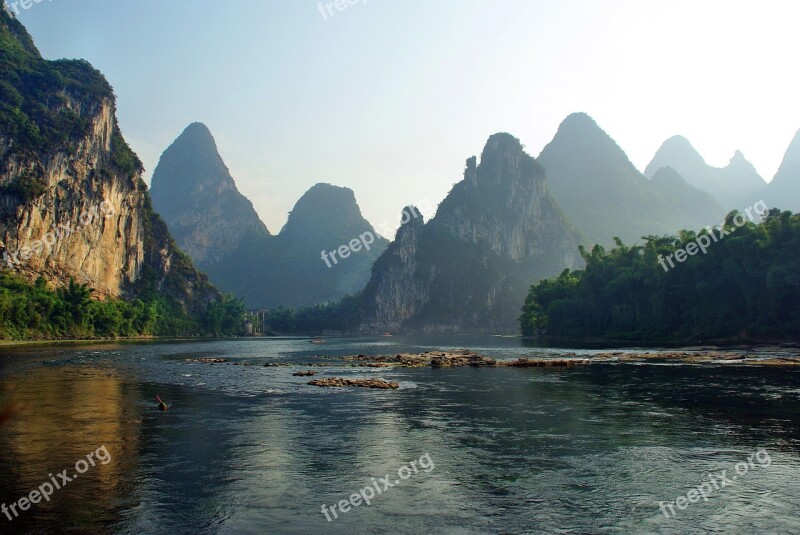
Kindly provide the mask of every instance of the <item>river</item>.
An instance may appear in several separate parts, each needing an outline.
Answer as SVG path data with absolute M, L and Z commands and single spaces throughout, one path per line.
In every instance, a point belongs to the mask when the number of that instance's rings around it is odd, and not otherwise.
M 0 411 L 12 404 L 18 409 L 0 430 L 0 533 L 247 534 L 321 534 L 722 533 L 800 533 L 800 369 L 734 365 L 604 364 L 562 369 L 538 368 L 359 368 L 332 357 L 466 347 L 500 359 L 550 354 L 547 348 L 525 346 L 518 338 L 464 337 L 332 339 L 315 346 L 306 339 L 248 339 L 210 342 L 94 344 L 4 348 L 0 351 Z M 317 377 L 377 377 L 399 382 L 399 390 L 333 389 L 308 386 L 308 378 L 291 375 L 306 368 L 320 371 Z M 199 358 L 225 358 L 227 363 L 203 364 Z M 157 410 L 156 395 L 170 406 L 166 412 Z M 296 366 L 263 366 L 282 361 Z

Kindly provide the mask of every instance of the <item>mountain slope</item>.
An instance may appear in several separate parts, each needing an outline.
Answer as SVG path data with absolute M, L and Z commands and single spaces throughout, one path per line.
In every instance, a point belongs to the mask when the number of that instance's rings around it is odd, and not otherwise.
M 712 195 L 691 185 L 676 171 L 670 167 L 664 167 L 657 171 L 651 180 L 651 188 L 659 198 L 672 204 L 676 211 L 684 211 L 690 214 L 708 214 L 709 221 L 715 221 L 723 217 L 727 212 L 719 204 Z
M 434 219 L 424 225 L 421 217 L 406 217 L 394 241 L 376 263 L 362 298 L 362 332 L 403 331 L 453 331 L 512 332 L 516 330 L 516 318 L 530 284 L 576 263 L 578 238 L 548 193 L 543 170 L 534 159 L 524 152 L 518 140 L 508 134 L 494 134 L 487 142 L 479 166 L 475 157 L 468 159 L 463 180 L 456 185 L 440 206 Z
M 670 167 L 676 171 L 692 185 L 712 195 L 726 211 L 751 205 L 758 200 L 758 195 L 766 183 L 740 151 L 736 151 L 728 166 L 721 168 L 709 166 L 687 139 L 681 136 L 674 136 L 663 143 L 644 172 L 646 176 L 652 178 L 658 170 L 664 167 Z
M 151 187 L 154 208 L 163 217 L 176 241 L 183 251 L 187 253 L 199 267 L 205 270 L 217 263 L 228 259 L 231 253 L 238 248 L 242 240 L 270 234 L 258 216 L 249 200 L 239 192 L 217 149 L 213 136 L 203 123 L 194 123 L 188 127 L 163 154 L 154 172 Z
M 115 116 L 115 96 L 105 78 L 85 61 L 43 61 L 23 26 L 0 9 L 0 243 L 7 266 L 31 281 L 41 276 L 54 285 L 67 284 L 70 278 L 95 288 L 98 295 L 113 297 L 140 297 L 146 295 L 168 296 L 187 311 L 203 311 L 209 302 L 219 300 L 219 294 L 176 247 L 162 220 L 153 211 L 147 189 L 141 178 L 141 163 L 122 138 Z
M 220 289 L 242 296 L 250 308 L 273 308 L 281 305 L 296 307 L 334 301 L 361 291 L 369 279 L 371 266 L 388 244 L 362 216 L 352 190 L 325 184 L 316 184 L 298 200 L 280 234 L 272 236 L 258 217 L 250 201 L 237 190 L 236 185 L 218 151 L 212 135 L 204 125 L 196 123 L 189 126 L 163 154 L 153 177 L 154 204 L 180 245 Z M 323 260 L 320 253 L 336 250 L 368 232 L 368 246 L 340 261 Z
M 538 160 L 545 169 L 552 195 L 569 219 L 585 237 L 587 245 L 613 243 L 613 238 L 618 237 L 630 244 L 649 234 L 672 234 L 683 228 L 693 228 L 713 222 L 720 210 L 717 204 L 697 205 L 697 200 L 690 202 L 693 193 L 683 186 L 671 192 L 668 199 L 663 197 L 660 188 L 654 186 L 635 168 L 621 148 L 587 114 L 577 113 L 569 116 L 561 124 L 555 137 L 543 150 Z
M 283 229 L 275 236 L 244 241 L 232 256 L 236 263 L 220 264 L 209 270 L 209 277 L 221 287 L 246 296 L 246 301 L 251 307 L 305 306 L 339 300 L 346 295 L 361 292 L 369 279 L 371 266 L 388 245 L 388 241 L 378 235 L 370 223 L 363 218 L 352 190 L 322 183 L 312 187 L 297 201 Z M 323 259 L 322 252 L 336 251 L 355 240 L 361 240 L 358 252 L 347 252 L 347 258 Z
M 800 129 L 796 134 L 786 152 L 781 165 L 774 179 L 768 184 L 763 193 L 764 199 L 770 207 L 775 207 L 800 212 Z

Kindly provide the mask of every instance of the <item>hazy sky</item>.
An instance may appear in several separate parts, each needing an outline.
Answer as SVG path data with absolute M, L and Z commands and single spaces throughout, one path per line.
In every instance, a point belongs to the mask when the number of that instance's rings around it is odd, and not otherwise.
M 322 181 L 352 188 L 365 216 L 374 224 L 396 219 L 403 205 L 429 199 L 435 206 L 461 178 L 466 158 L 479 153 L 490 134 L 504 130 L 518 137 L 536 157 L 569 112 L 587 111 L 623 148 L 641 171 L 664 140 L 677 133 L 688 137 L 710 164 L 723 166 L 738 148 L 769 181 L 800 124 L 800 72 L 797 68 L 799 1 L 677 0 L 361 0 L 325 18 L 314 0 L 169 0 L 43 0 L 20 15 L 46 58 L 86 58 L 104 73 L 116 90 L 122 132 L 145 163 L 148 181 L 161 153 L 190 122 L 202 121 L 210 127 L 241 191 L 250 198 L 271 232 L 279 231 L 295 201 L 312 185 Z

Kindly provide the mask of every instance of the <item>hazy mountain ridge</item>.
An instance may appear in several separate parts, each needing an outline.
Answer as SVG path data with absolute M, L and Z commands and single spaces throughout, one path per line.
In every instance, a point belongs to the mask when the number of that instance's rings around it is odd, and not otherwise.
M 697 197 L 697 191 L 677 177 L 672 177 L 670 188 L 664 188 L 662 184 L 654 185 L 638 171 L 618 144 L 585 113 L 576 113 L 567 117 L 560 126 L 554 138 L 541 152 L 538 161 L 545 169 L 552 196 L 570 220 L 585 238 L 584 244 L 611 244 L 615 236 L 627 243 L 638 242 L 642 236 L 653 234 L 673 234 L 684 228 L 701 227 L 716 219 L 723 210 L 707 196 Z M 668 199 L 663 196 L 665 190 L 669 192 Z
M 189 126 L 164 153 L 153 176 L 153 201 L 181 246 L 222 290 L 244 297 L 250 308 L 273 308 L 281 305 L 297 307 L 338 300 L 346 295 L 360 292 L 368 282 L 372 264 L 385 249 L 389 242 L 378 236 L 371 224 L 363 218 L 352 190 L 322 183 L 313 186 L 298 200 L 279 235 L 271 235 L 256 213 L 250 201 L 238 191 L 227 167 L 219 154 L 211 132 L 202 124 L 196 123 Z M 328 266 L 321 256 L 322 251 L 333 251 L 370 232 L 370 246 Z
M 766 187 L 763 192 L 764 199 L 770 206 L 800 212 L 800 130 L 797 131 L 785 154 L 780 167 L 773 180 Z
M 705 160 L 686 138 L 679 136 L 674 136 L 663 143 L 645 170 L 645 175 L 651 179 L 662 167 L 670 167 L 679 173 L 689 184 L 712 195 L 726 212 L 750 206 L 759 200 L 759 195 L 767 183 L 738 149 L 726 167 L 719 168 L 708 165 Z
M 369 279 L 371 266 L 388 245 L 389 241 L 381 237 L 362 215 L 352 189 L 321 183 L 312 187 L 298 200 L 281 232 L 276 236 L 244 241 L 233 255 L 237 265 L 225 266 L 224 272 L 221 264 L 210 271 L 210 276 L 223 288 L 247 296 L 247 303 L 254 307 L 306 306 L 338 300 L 346 295 L 361 292 Z M 368 233 L 374 238 L 373 243 L 357 252 L 353 252 L 346 258 L 329 261 L 330 268 L 322 258 L 321 253 L 333 251 Z

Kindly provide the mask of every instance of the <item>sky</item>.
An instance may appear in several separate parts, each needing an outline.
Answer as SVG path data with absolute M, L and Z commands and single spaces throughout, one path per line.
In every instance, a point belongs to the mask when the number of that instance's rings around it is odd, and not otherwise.
M 503 131 L 518 136 L 530 154 L 537 157 L 567 115 L 580 111 L 590 114 L 642 171 L 663 141 L 677 133 L 686 136 L 711 165 L 724 166 L 739 148 L 767 181 L 773 177 L 794 134 L 800 127 L 800 72 L 797 68 L 797 22 L 800 18 L 800 2 L 717 0 L 352 0 L 338 4 L 308 0 L 40 0 L 19 13 L 45 58 L 85 58 L 108 77 L 118 98 L 118 115 L 123 134 L 145 164 L 148 182 L 162 152 L 188 124 L 199 120 L 209 126 L 238 186 L 273 233 L 278 233 L 297 199 L 315 183 L 326 182 L 353 189 L 364 216 L 375 225 L 398 225 L 400 210 L 408 204 L 437 205 L 462 177 L 466 158 L 480 153 L 490 134 Z

